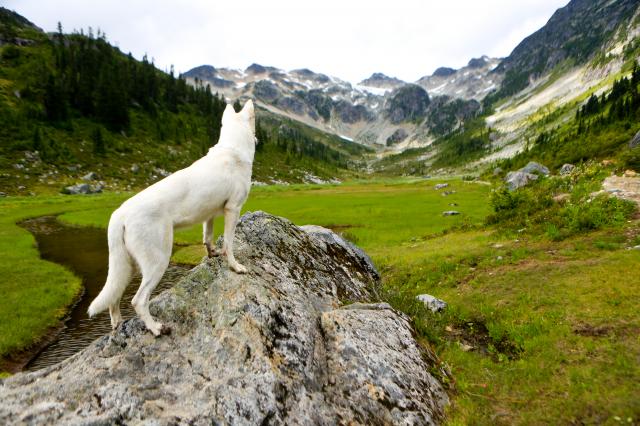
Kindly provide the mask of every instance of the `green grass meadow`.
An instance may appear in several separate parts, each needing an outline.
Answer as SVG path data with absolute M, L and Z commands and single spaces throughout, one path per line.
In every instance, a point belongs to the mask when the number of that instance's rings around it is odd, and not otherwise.
M 491 185 L 448 179 L 449 187 L 439 191 L 433 186 L 444 181 L 413 179 L 312 186 L 308 185 L 254 187 L 244 210 L 260 210 L 286 217 L 297 225 L 316 224 L 332 228 L 367 251 L 383 274 L 383 299 L 412 316 L 421 342 L 432 347 L 452 374 L 447 382 L 452 399 L 448 419 L 449 424 L 637 424 L 640 420 L 640 296 L 640 251 L 626 249 L 640 243 L 637 218 L 619 227 L 584 233 L 559 241 L 483 225 L 490 210 Z M 60 219 L 75 224 L 105 227 L 110 214 L 129 194 L 103 194 L 91 196 L 8 198 L 0 200 L 0 290 L 3 296 L 0 306 L 0 356 L 24 348 L 57 323 L 79 290 L 79 280 L 60 266 L 40 260 L 31 235 L 14 224 L 24 218 L 61 212 Z M 197 264 L 204 257 L 199 226 L 177 232 L 173 261 Z M 446 300 L 450 306 L 441 314 L 431 314 L 413 299 L 424 292 Z M 460 216 L 442 216 L 445 210 L 458 210 Z M 216 223 L 216 237 L 223 230 L 221 218 Z M 445 197 L 443 191 L 456 191 Z

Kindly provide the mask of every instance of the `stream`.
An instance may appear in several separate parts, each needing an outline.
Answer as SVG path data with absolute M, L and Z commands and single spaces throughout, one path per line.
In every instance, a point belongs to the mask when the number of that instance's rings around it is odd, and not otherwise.
M 87 311 L 89 305 L 102 289 L 106 279 L 108 267 L 108 251 L 106 229 L 74 226 L 62 223 L 54 216 L 45 216 L 24 221 L 19 224 L 34 235 L 42 259 L 60 264 L 71 270 L 82 279 L 84 290 L 65 320 L 62 328 L 53 341 L 28 362 L 24 370 L 34 371 L 57 363 L 85 348 L 97 338 L 111 332 L 110 320 L 108 310 L 92 318 L 88 318 Z M 172 286 L 180 278 L 191 268 L 182 265 L 170 264 L 161 281 L 154 291 L 154 295 Z M 137 271 L 125 292 L 121 302 L 121 312 L 124 320 L 136 315 L 130 302 L 138 288 L 141 278 Z

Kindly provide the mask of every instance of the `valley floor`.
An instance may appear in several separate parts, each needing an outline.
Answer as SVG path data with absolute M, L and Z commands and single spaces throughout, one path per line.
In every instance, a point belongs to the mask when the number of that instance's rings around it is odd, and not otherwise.
M 620 227 L 575 236 L 560 242 L 486 227 L 483 222 L 489 211 L 490 186 L 457 180 L 443 181 L 450 186 L 436 191 L 437 181 L 419 179 L 313 186 L 273 186 L 254 188 L 244 210 L 262 210 L 285 217 L 299 225 L 316 224 L 334 229 L 369 253 L 383 275 L 383 298 L 412 316 L 422 342 L 433 346 L 452 375 L 447 379 L 453 402 L 449 414 L 449 424 L 634 424 L 640 420 L 640 315 L 636 312 L 640 302 L 640 251 L 628 249 L 640 244 L 638 218 Z M 0 200 L 0 291 L 5 295 L 0 306 L 0 354 L 6 356 L 26 347 L 57 324 L 79 292 L 80 281 L 60 266 L 40 260 L 31 235 L 15 224 L 23 218 L 60 213 L 60 219 L 74 224 L 105 227 L 111 212 L 128 194 L 103 194 L 91 196 L 8 198 Z M 177 232 L 173 260 L 180 263 L 198 263 L 203 255 L 199 226 Z M 445 312 L 435 315 L 414 301 L 416 294 L 428 293 L 449 302 Z M 461 215 L 443 216 L 447 210 L 459 211 Z M 221 233 L 221 219 L 215 225 L 216 236 Z

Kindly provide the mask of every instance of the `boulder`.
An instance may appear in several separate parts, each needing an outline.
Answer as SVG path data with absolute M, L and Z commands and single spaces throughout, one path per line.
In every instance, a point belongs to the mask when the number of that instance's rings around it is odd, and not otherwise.
M 98 193 L 102 192 L 104 186 L 101 182 L 95 185 L 90 185 L 86 183 L 79 184 L 70 186 L 63 188 L 61 192 L 68 195 L 89 194 Z
M 507 184 L 508 189 L 512 191 L 525 186 L 530 182 L 538 179 L 538 175 L 526 172 L 521 169 L 521 170 L 509 172 L 505 178 L 505 181 Z
M 495 167 L 493 171 L 493 175 L 496 176 L 500 175 L 503 171 L 504 170 L 500 167 Z
M 451 216 L 460 215 L 460 212 L 452 210 L 451 211 L 447 211 L 443 212 L 443 216 Z
M 640 208 L 640 177 L 628 177 L 608 176 L 603 183 L 603 192 L 615 197 L 636 203 Z
M 435 185 L 435 189 L 438 190 L 449 187 L 449 184 L 447 183 L 443 183 L 441 184 L 437 184 Z
M 244 214 L 236 230 L 236 256 L 249 270 L 244 276 L 231 272 L 223 258 L 206 259 L 173 287 L 159 294 L 151 303 L 151 313 L 172 329 L 171 335 L 154 338 L 137 318 L 130 319 L 74 356 L 58 364 L 36 372 L 17 374 L 0 381 L 0 424 L 252 424 L 440 424 L 448 398 L 441 385 L 429 372 L 441 371 L 434 354 L 416 342 L 409 318 L 384 303 L 374 303 L 379 280 L 376 269 L 364 252 L 325 228 L 296 226 L 284 219 L 259 212 Z
M 561 176 L 562 175 L 567 175 L 571 174 L 575 167 L 574 165 L 567 163 L 562 166 L 559 172 Z
M 421 294 L 416 297 L 416 299 L 424 304 L 426 308 L 433 312 L 441 312 L 447 307 L 447 303 L 442 300 L 428 294 Z
M 636 148 L 634 147 L 640 146 L 640 131 L 638 131 L 634 137 L 633 137 L 629 143 L 629 147 L 632 148 Z
M 547 177 L 550 173 L 549 169 L 545 166 L 539 163 L 531 161 L 526 166 L 519 170 L 521 171 L 532 174 L 534 173 L 538 173 L 543 175 Z

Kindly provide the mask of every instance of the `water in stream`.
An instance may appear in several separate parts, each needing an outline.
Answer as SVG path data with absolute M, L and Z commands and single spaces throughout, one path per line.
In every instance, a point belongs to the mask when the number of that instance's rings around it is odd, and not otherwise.
M 82 278 L 84 292 L 69 314 L 63 328 L 54 341 L 29 362 L 26 369 L 31 371 L 55 364 L 83 349 L 97 338 L 111 331 L 108 311 L 90 319 L 86 313 L 89 305 L 102 289 L 107 276 L 108 252 L 106 230 L 97 228 L 72 226 L 61 223 L 53 215 L 23 221 L 21 225 L 34 235 L 42 258 L 65 266 Z M 138 288 L 141 277 L 137 273 L 127 288 L 121 302 L 121 312 L 125 320 L 136 315 L 130 302 Z M 170 287 L 188 271 L 187 267 L 171 264 L 165 273 L 160 283 L 155 289 L 154 294 Z

